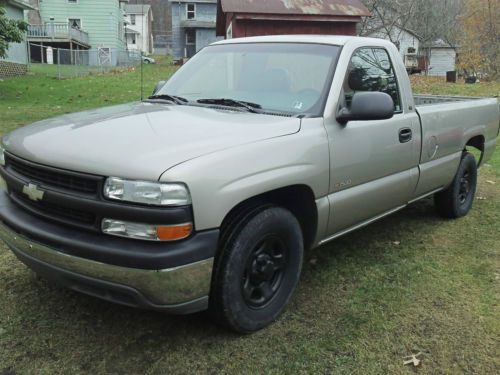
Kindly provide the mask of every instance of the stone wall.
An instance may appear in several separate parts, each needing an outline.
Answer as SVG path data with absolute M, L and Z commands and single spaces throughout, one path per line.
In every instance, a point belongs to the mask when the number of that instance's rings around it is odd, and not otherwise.
M 27 73 L 27 65 L 25 64 L 21 64 L 9 62 L 1 60 L 0 61 L 0 78 L 10 77 L 14 76 L 23 75 Z

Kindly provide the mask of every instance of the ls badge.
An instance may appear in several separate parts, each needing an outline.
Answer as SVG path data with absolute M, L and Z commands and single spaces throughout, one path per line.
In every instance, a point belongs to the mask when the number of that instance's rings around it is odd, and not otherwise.
M 29 184 L 24 186 L 23 189 L 23 193 L 29 197 L 32 200 L 36 202 L 43 199 L 44 195 L 44 191 L 39 190 L 37 185 L 30 183 Z

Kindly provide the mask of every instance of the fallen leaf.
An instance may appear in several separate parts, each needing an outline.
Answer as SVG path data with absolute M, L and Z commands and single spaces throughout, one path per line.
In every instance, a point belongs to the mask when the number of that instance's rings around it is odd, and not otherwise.
M 479 196 L 475 199 L 480 200 L 487 200 L 487 198 L 485 197 Z
M 496 182 L 489 180 L 487 180 L 486 183 L 494 185 L 495 183 L 496 185 Z
M 309 262 L 310 264 L 315 265 L 317 264 L 318 259 L 316 258 L 311 258 Z
M 420 365 L 421 361 L 421 360 L 416 357 L 423 355 L 422 354 L 422 352 L 420 352 L 416 354 L 412 354 L 411 356 L 404 357 L 404 359 L 403 364 L 406 365 L 412 364 L 416 367 Z
M 400 245 L 401 242 L 399 241 L 393 241 L 392 243 L 397 246 Z

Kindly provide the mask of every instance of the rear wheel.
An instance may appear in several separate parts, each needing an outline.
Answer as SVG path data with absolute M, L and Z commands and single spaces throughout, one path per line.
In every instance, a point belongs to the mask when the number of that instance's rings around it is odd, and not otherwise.
M 218 322 L 235 331 L 242 333 L 254 332 L 272 323 L 283 311 L 294 291 L 299 279 L 303 260 L 303 238 L 299 223 L 293 214 L 285 209 L 273 206 L 262 206 L 251 210 L 234 226 L 222 247 L 218 258 L 213 281 L 209 308 L 212 315 Z
M 463 155 L 456 174 L 451 184 L 447 189 L 435 194 L 435 205 L 438 213 L 442 216 L 448 218 L 457 218 L 465 216 L 470 210 L 473 204 L 477 183 L 477 164 L 473 155 L 467 152 Z

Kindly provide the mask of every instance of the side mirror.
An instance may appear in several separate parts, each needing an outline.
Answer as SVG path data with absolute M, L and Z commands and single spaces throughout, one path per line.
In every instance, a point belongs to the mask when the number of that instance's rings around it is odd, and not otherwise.
M 337 121 L 342 124 L 346 124 L 347 122 L 355 120 L 360 121 L 389 119 L 393 117 L 394 113 L 394 102 L 390 95 L 380 92 L 358 92 L 353 95 L 350 109 L 344 108 L 340 109 L 337 115 Z
M 154 95 L 161 90 L 161 88 L 165 85 L 167 81 L 159 81 L 155 87 L 153 91 L 152 95 Z

